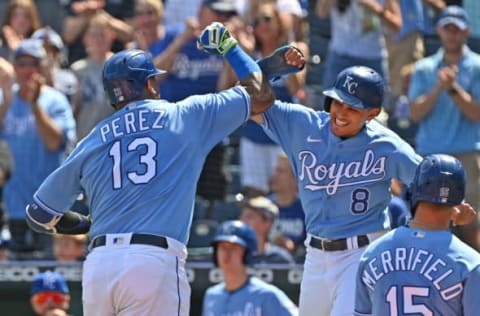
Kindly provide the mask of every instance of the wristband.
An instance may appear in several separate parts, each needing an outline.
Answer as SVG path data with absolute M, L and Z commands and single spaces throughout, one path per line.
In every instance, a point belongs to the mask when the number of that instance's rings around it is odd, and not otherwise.
M 250 75 L 256 72 L 261 72 L 261 70 L 257 63 L 246 53 L 242 49 L 239 45 L 236 45 L 229 49 L 229 50 L 225 55 L 225 57 L 228 61 L 235 72 L 237 77 L 240 81 L 244 79 Z

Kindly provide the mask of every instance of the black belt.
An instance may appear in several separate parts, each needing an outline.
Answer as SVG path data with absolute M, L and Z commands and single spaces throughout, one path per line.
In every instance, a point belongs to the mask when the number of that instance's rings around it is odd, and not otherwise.
M 324 251 L 341 251 L 349 249 L 347 241 L 347 238 L 338 239 L 334 240 L 327 240 L 319 239 L 311 236 L 310 246 Z M 357 238 L 358 248 L 365 246 L 369 244 L 369 238 L 365 235 L 359 235 L 352 238 Z
M 155 235 L 147 234 L 135 233 L 131 235 L 130 244 L 137 244 L 150 245 L 160 247 L 166 249 L 168 248 L 167 238 Z M 106 245 L 106 239 L 107 241 L 106 235 L 102 235 L 93 239 L 93 240 L 90 246 L 93 250 L 93 248 Z

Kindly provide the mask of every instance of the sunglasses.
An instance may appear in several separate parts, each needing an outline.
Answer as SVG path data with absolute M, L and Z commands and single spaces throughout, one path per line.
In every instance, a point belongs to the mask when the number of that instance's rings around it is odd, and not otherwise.
M 50 300 L 54 302 L 55 304 L 60 305 L 64 303 L 65 301 L 65 297 L 63 294 L 56 292 L 51 291 L 47 291 L 45 292 L 37 293 L 34 299 L 35 299 L 36 303 L 40 305 L 46 304 L 45 303 Z
M 147 15 L 150 16 L 155 14 L 155 11 L 151 9 L 147 10 L 143 10 L 135 11 L 135 16 L 143 16 Z
M 256 26 L 260 24 L 261 23 L 267 23 L 267 24 L 271 22 L 273 18 L 274 17 L 268 16 L 261 16 L 263 17 L 258 17 L 253 21 L 253 25 Z

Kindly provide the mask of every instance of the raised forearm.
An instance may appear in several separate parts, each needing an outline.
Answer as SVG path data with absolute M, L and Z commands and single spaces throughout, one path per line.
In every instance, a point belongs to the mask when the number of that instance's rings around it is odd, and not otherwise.
M 475 101 L 469 93 L 456 83 L 452 88 L 448 90 L 448 94 L 459 109 L 467 118 L 473 121 L 478 122 L 480 121 L 480 103 Z
M 59 149 L 61 145 L 63 140 L 63 136 L 62 131 L 52 118 L 49 117 L 38 105 L 34 105 L 32 108 L 36 121 L 37 128 L 42 139 L 48 149 L 52 151 Z

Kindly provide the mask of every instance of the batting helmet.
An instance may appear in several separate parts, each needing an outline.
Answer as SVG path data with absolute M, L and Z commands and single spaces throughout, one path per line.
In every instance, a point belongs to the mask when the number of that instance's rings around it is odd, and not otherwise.
M 141 50 L 132 49 L 118 52 L 111 57 L 105 64 L 103 71 L 103 79 L 104 89 L 108 96 L 112 105 L 126 101 L 132 101 L 140 96 L 148 79 L 154 76 L 166 73 L 166 71 L 158 69 L 155 67 L 151 58 L 148 54 Z
M 419 201 L 431 202 L 440 204 L 451 205 L 451 206 L 461 204 L 465 196 L 466 178 L 465 171 L 460 161 L 454 157 L 442 154 L 427 155 L 417 168 L 415 177 L 409 189 L 409 198 L 413 209 Z
M 247 264 L 251 264 L 254 262 L 254 258 L 257 252 L 257 240 L 256 235 L 252 228 L 248 225 L 238 220 L 230 220 L 223 223 L 218 227 L 215 235 L 212 241 L 212 245 L 214 249 L 213 258 L 214 263 L 218 265 L 216 256 L 217 248 L 217 244 L 222 241 L 239 244 L 245 248 L 244 263 Z
M 374 70 L 368 67 L 362 66 L 354 66 L 345 69 L 338 74 L 333 88 L 323 91 L 323 94 L 326 96 L 324 106 L 325 111 L 329 112 L 332 100 L 334 99 L 347 104 L 352 107 L 362 109 L 381 108 L 383 102 L 385 87 L 384 79 Z

